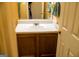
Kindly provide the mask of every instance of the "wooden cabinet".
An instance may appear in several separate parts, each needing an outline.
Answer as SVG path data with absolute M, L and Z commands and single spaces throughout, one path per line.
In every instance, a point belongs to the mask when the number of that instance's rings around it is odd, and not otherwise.
M 41 56 L 45 56 L 43 57 L 48 56 L 55 56 L 56 52 L 57 39 L 57 34 L 55 33 L 51 34 L 43 34 L 39 35 L 39 46 L 40 50 L 39 48 L 39 55 Z
M 56 56 L 56 49 L 57 41 L 57 37 L 58 33 L 40 33 L 42 34 L 36 33 L 38 34 L 17 34 L 18 50 L 19 56 L 39 56 L 43 57 L 48 56 L 46 57 L 51 56 Z

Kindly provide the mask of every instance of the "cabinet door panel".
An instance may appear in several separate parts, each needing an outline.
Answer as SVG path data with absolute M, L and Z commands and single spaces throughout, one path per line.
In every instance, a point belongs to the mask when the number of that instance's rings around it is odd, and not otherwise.
M 43 34 L 39 36 L 39 45 L 40 51 L 39 49 L 40 56 L 56 56 L 56 51 L 57 39 L 57 34 L 53 35 L 55 34 L 49 35 L 51 34 L 44 34 L 43 36 Z
M 20 36 L 18 36 L 18 44 L 19 56 L 35 56 L 36 52 L 35 54 L 35 46 L 36 48 L 35 44 L 36 46 L 35 41 L 36 40 L 35 36 L 31 35 L 23 35 L 25 36 L 22 35 Z

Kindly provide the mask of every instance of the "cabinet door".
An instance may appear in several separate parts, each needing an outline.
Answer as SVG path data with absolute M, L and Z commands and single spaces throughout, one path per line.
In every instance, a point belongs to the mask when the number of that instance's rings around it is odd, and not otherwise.
M 42 58 L 43 55 L 44 57 L 47 56 L 47 57 L 50 56 L 56 56 L 56 52 L 57 40 L 57 33 L 49 34 L 50 33 L 46 34 L 41 34 L 39 37 L 39 54 Z
M 35 35 L 28 35 L 24 34 L 20 35 L 21 34 L 17 35 L 18 40 L 17 38 L 18 42 L 18 48 L 19 56 L 28 56 L 26 57 L 31 56 L 35 56 L 36 53 L 35 50 L 36 45 L 35 47 L 36 44 L 35 42 L 36 40 Z

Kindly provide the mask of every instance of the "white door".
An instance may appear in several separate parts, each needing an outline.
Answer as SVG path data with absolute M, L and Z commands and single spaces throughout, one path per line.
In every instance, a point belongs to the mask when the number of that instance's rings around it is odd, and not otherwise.
M 32 2 L 31 7 L 32 15 L 32 19 L 43 19 L 44 15 L 44 2 Z
M 75 56 L 79 56 L 79 3 L 74 3 L 76 2 L 72 3 L 74 2 L 71 3 L 70 2 L 66 3 L 61 3 L 61 11 L 60 18 L 60 22 L 59 22 L 61 27 L 60 30 L 61 30 L 61 34 L 59 34 L 58 44 L 57 49 L 57 56 L 66 56 L 70 57 L 71 55 L 71 57 Z

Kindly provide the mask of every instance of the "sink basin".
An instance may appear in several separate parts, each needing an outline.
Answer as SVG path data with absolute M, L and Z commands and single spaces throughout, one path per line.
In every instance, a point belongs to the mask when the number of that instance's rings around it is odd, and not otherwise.
M 26 27 L 27 30 L 36 32 L 39 31 L 39 32 L 42 31 L 53 31 L 57 30 L 56 26 L 53 24 L 44 24 L 34 25 L 35 24 L 31 25 L 27 28 Z
M 38 24 L 39 25 L 35 24 L 37 25 L 33 24 L 31 25 L 27 28 L 25 29 L 28 29 L 30 31 L 44 31 L 46 29 L 44 25 Z M 29 24 L 28 23 L 28 25 L 29 25 Z
M 27 29 L 29 30 L 33 30 L 36 31 L 41 30 L 39 31 L 44 30 L 45 30 L 45 27 L 43 26 L 31 26 Z
M 16 32 L 40 32 L 53 31 L 58 31 L 58 29 L 57 24 L 53 23 L 48 23 L 50 22 L 46 23 L 48 22 L 43 23 L 45 22 L 34 22 L 32 23 L 31 21 L 31 24 L 29 20 L 29 23 L 25 23 L 21 22 L 23 23 L 18 23 L 17 27 L 16 28 Z

